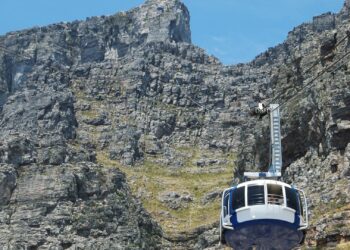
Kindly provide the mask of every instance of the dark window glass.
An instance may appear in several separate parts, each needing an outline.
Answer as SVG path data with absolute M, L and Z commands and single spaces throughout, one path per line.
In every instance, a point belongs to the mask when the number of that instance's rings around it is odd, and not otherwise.
M 226 193 L 225 191 L 223 204 L 224 212 L 224 216 L 226 216 L 228 212 L 229 196 L 229 191 L 227 191 Z
M 233 210 L 235 210 L 245 206 L 245 187 L 241 187 L 234 190 L 233 189 L 232 196 L 233 194 L 232 201 L 232 206 Z
M 285 187 L 286 194 L 287 206 L 288 207 L 293 209 L 297 211 L 298 211 L 298 199 L 296 191 L 288 187 Z
M 250 206 L 254 205 L 258 205 L 265 204 L 264 190 L 264 186 L 262 185 L 259 185 L 255 186 L 248 186 L 248 205 Z
M 268 198 L 268 204 L 281 205 L 283 205 L 284 201 L 283 199 L 283 195 L 282 186 L 273 184 L 267 184 Z
M 303 202 L 302 201 L 300 193 L 298 191 L 298 195 L 297 193 L 298 197 L 298 199 L 300 207 L 300 213 L 303 217 L 304 215 Z

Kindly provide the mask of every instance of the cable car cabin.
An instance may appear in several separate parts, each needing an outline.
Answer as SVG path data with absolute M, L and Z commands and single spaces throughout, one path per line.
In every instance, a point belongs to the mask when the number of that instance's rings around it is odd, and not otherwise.
M 307 202 L 304 192 L 294 187 L 280 181 L 259 179 L 242 183 L 224 191 L 222 197 L 222 208 L 220 222 L 220 229 L 221 243 L 228 245 L 237 250 L 251 249 L 255 247 L 258 249 L 291 249 L 302 244 L 305 237 L 305 232 L 308 225 Z

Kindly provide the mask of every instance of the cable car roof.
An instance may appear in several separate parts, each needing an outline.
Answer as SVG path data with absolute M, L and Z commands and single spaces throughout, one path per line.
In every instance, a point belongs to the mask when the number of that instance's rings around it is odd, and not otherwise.
M 284 186 L 291 188 L 292 188 L 292 186 L 284 182 L 279 181 L 270 179 L 255 179 L 257 180 L 252 180 L 241 183 L 237 185 L 237 187 L 241 187 L 247 185 L 258 185 L 269 184 L 273 184 L 277 185 Z

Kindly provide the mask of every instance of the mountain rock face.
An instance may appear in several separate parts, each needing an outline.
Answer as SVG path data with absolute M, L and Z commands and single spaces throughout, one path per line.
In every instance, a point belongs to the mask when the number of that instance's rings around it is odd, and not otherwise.
M 215 224 L 199 228 L 190 233 L 174 236 L 167 236 L 133 195 L 122 172 L 107 163 L 117 162 L 129 171 L 150 163 L 177 171 L 185 168 L 189 158 L 179 148 L 194 147 L 206 152 L 194 163 L 203 171 L 220 171 L 222 166 L 231 164 L 230 159 L 217 156 L 232 152 L 237 154 L 235 173 L 237 177 L 247 170 L 266 170 L 268 163 L 268 119 L 259 120 L 248 115 L 251 103 L 259 101 L 280 103 L 282 114 L 282 142 L 284 154 L 284 180 L 305 190 L 309 197 L 311 213 L 311 229 L 305 244 L 312 246 L 333 247 L 350 239 L 349 179 L 350 175 L 350 70 L 349 57 L 341 58 L 349 49 L 350 40 L 342 38 L 350 35 L 350 4 L 347 0 L 339 14 L 328 13 L 314 18 L 312 22 L 300 25 L 290 32 L 285 42 L 258 56 L 251 63 L 226 66 L 191 43 L 190 16 L 185 6 L 179 0 L 148 0 L 140 7 L 110 16 L 95 17 L 82 21 L 55 24 L 50 26 L 9 33 L 0 37 L 0 244 L 3 249 L 199 249 L 218 245 L 218 233 Z M 175 195 L 180 201 L 179 206 L 192 202 L 190 195 Z M 202 198 L 207 201 L 219 196 L 214 192 Z M 101 154 L 107 158 L 101 162 Z

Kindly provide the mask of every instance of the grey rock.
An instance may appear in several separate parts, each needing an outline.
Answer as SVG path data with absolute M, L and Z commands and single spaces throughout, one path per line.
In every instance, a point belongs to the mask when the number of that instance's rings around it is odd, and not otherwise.
M 200 159 L 196 161 L 196 165 L 200 167 L 202 167 L 206 165 L 206 163 L 205 159 Z
M 11 196 L 10 190 L 3 189 L 6 181 L 8 188 L 14 186 L 15 177 L 8 174 L 6 178 L 1 178 L 2 197 L 1 210 L 8 211 L 4 200 L 10 197 L 12 206 L 16 206 L 16 211 L 11 211 L 11 228 L 6 224 L 0 224 L 0 244 L 5 244 L 11 237 L 11 247 L 36 247 L 45 244 L 49 247 L 64 247 L 76 245 L 89 249 L 99 246 L 106 248 L 116 246 L 127 247 L 132 241 L 137 248 L 156 248 L 159 240 L 153 241 L 150 236 L 160 237 L 159 228 L 148 218 L 145 212 L 136 201 L 132 199 L 123 174 L 116 170 L 111 169 L 107 170 L 90 163 L 83 163 L 78 165 L 45 166 L 29 165 L 20 171 L 16 186 Z M 149 239 L 150 243 L 143 243 L 142 237 Z M 6 220 L 6 214 L 1 214 L 1 221 Z M 7 173 L 3 169 L 1 177 Z M 141 215 L 133 218 L 133 213 Z M 104 243 L 106 238 L 108 243 Z
M 13 168 L 9 167 L 4 167 L 4 166 L 0 168 L 1 169 L 0 176 L 0 204 L 3 205 L 7 205 L 11 198 L 13 190 L 15 189 L 16 185 L 16 181 L 17 175 L 16 177 L 16 172 Z
M 96 118 L 88 119 L 84 120 L 85 123 L 89 125 L 97 126 L 104 125 L 110 125 L 110 122 L 108 121 L 106 116 L 102 115 L 103 116 L 100 116 Z
M 216 199 L 221 198 L 222 192 L 224 191 L 220 190 L 217 190 L 206 194 L 205 195 L 202 199 L 202 204 L 208 204 L 206 203 L 211 202 Z
M 166 192 L 162 193 L 159 197 L 159 201 L 163 203 L 170 208 L 174 210 L 177 210 L 183 207 L 187 207 L 189 203 L 193 201 L 193 197 L 189 193 L 179 194 L 173 191 L 174 192 Z
M 2 146 L 0 150 L 1 161 L 4 163 L 16 165 L 18 166 L 32 163 L 36 161 L 35 156 L 35 152 L 33 143 L 30 140 L 23 136 L 12 136 L 14 137 L 10 137 L 7 141 L 4 141 Z
M 84 21 L 57 24 L 10 33 L 0 37 L 0 42 L 7 50 L 0 50 L 0 232 L 0 244 L 12 249 L 34 248 L 53 249 L 149 249 L 170 248 L 172 243 L 181 249 L 203 249 L 213 247 L 218 243 L 217 224 L 200 228 L 186 234 L 160 240 L 163 232 L 132 196 L 121 172 L 96 164 L 97 153 L 102 153 L 126 166 L 142 165 L 144 160 L 174 169 L 184 168 L 191 164 L 212 170 L 221 165 L 231 164 L 229 159 L 218 158 L 216 154 L 231 153 L 237 155 L 236 178 L 246 171 L 266 170 L 268 165 L 269 132 L 267 119 L 258 120 L 249 116 L 250 104 L 258 101 L 285 103 L 282 110 L 282 145 L 284 157 L 284 180 L 306 189 L 314 217 L 318 208 L 324 204 L 335 204 L 341 210 L 348 200 L 350 145 L 350 120 L 349 65 L 336 66 L 332 75 L 326 68 L 342 56 L 347 46 L 346 41 L 335 50 L 335 44 L 347 35 L 350 17 L 350 4 L 347 0 L 339 14 L 327 13 L 297 27 L 290 32 L 285 42 L 259 55 L 250 63 L 226 66 L 191 43 L 190 16 L 185 6 L 178 0 L 148 0 L 140 7 L 114 15 L 89 18 Z M 314 237 L 317 247 L 337 243 L 341 237 L 348 238 L 347 219 L 328 217 L 324 219 L 315 217 L 312 226 L 316 227 Z M 176 189 L 174 194 L 165 194 L 159 199 L 176 210 L 188 205 L 194 198 L 189 194 L 176 194 Z M 296 92 L 325 69 L 326 73 L 301 94 L 295 97 Z M 211 151 L 213 155 L 193 157 L 195 150 Z M 218 193 L 207 194 L 203 202 L 211 202 L 218 197 Z M 320 56 L 323 61 L 314 65 L 315 59 Z M 325 223 L 335 227 L 324 231 Z M 96 118 L 87 118 L 89 113 L 98 114 Z

